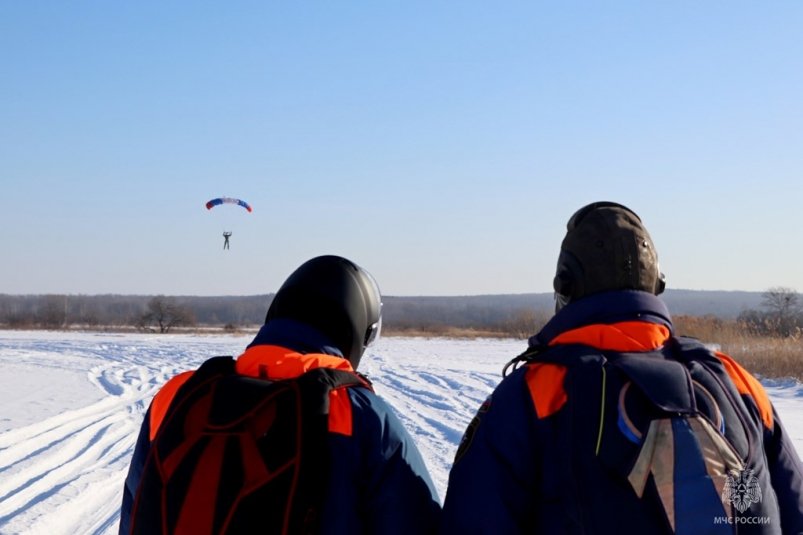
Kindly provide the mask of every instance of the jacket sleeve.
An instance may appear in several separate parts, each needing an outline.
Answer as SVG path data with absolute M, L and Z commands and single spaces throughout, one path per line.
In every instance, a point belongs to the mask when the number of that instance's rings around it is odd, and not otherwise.
M 535 522 L 534 506 L 537 502 L 536 489 L 538 478 L 537 460 L 539 449 L 535 436 L 536 417 L 522 369 L 506 378 L 480 408 L 465 433 L 450 473 L 449 484 L 444 504 L 442 532 L 446 534 L 483 534 L 532 532 Z
M 784 533 L 797 534 L 803 534 L 803 467 L 799 456 L 775 409 L 773 407 L 773 430 L 765 430 L 765 451 L 767 456 L 773 488 L 777 497 L 781 514 L 781 525 Z
M 144 467 L 150 448 L 150 407 L 145 415 L 134 450 L 129 467 L 129 471 L 124 484 L 122 504 L 120 516 L 119 535 L 127 535 L 130 533 L 130 525 L 131 515 L 137 491 Z
M 757 379 L 729 356 L 717 351 L 716 356 L 721 360 L 728 375 L 757 421 L 762 423 L 764 431 L 764 449 L 767 459 L 773 489 L 777 498 L 781 515 L 781 524 L 784 533 L 803 534 L 803 465 L 765 389 Z
M 145 465 L 151 446 L 151 423 L 155 426 L 153 430 L 155 432 L 166 413 L 169 406 L 179 389 L 192 375 L 194 371 L 187 371 L 173 377 L 157 392 L 144 416 L 124 487 L 119 533 L 121 535 L 130 533 L 130 521 L 136 495 Z
M 352 436 L 330 435 L 331 452 L 334 458 L 323 518 L 330 519 L 323 527 L 323 533 L 337 533 L 428 534 L 437 532 L 440 518 L 441 506 L 435 488 L 422 457 L 413 440 L 391 408 L 379 397 L 364 388 L 350 388 L 349 392 L 352 405 L 354 426 Z

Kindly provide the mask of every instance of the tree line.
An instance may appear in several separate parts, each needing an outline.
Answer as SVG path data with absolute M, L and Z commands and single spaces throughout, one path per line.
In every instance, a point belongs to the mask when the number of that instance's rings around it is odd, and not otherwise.
M 58 294 L 15 296 L 0 294 L 0 328 L 15 329 L 57 329 L 86 328 L 135 329 L 143 331 L 166 333 L 179 327 L 216 327 L 233 330 L 261 325 L 274 295 L 211 297 L 185 296 L 62 295 Z M 407 332 L 441 332 L 448 328 L 486 332 L 500 332 L 525 331 L 541 318 L 546 318 L 547 300 L 526 296 L 423 297 L 384 297 L 383 302 L 383 320 L 385 329 Z
M 77 295 L 48 294 L 44 295 L 0 295 L 0 327 L 21 329 L 30 328 L 60 329 L 71 328 L 135 328 L 148 331 L 168 332 L 173 328 L 181 326 L 243 326 L 260 324 L 264 318 L 266 306 L 273 296 L 234 296 L 212 297 L 185 296 Z
M 739 324 L 745 327 L 750 333 L 763 336 L 798 337 L 803 333 L 803 305 L 801 301 L 800 294 L 790 287 L 773 287 L 762 293 L 762 304 L 761 309 L 744 311 L 738 317 Z
M 65 295 L 61 294 L 33 295 L 0 295 L 0 328 L 25 329 L 115 328 L 167 333 L 179 327 L 213 327 L 233 330 L 261 325 L 273 295 L 208 297 L 192 296 Z M 552 294 L 521 294 L 517 295 L 436 297 L 404 297 L 384 296 L 383 301 L 383 320 L 386 331 L 402 333 L 443 333 L 453 329 L 488 334 L 494 333 L 524 337 L 537 331 L 549 319 L 553 305 Z M 748 332 L 762 336 L 799 336 L 803 328 L 803 305 L 799 294 L 791 288 L 773 287 L 762 293 L 758 307 L 743 309 L 734 320 Z M 673 302 L 670 295 L 667 299 L 668 304 Z

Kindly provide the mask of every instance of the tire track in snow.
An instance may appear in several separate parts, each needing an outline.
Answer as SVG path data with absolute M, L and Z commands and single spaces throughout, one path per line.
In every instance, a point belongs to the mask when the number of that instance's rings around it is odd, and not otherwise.
M 377 393 L 390 404 L 403 424 L 413 437 L 426 462 L 441 499 L 444 498 L 450 468 L 462 435 L 475 412 L 501 379 L 501 369 L 510 356 L 517 354 L 521 343 L 517 341 L 494 343 L 494 354 L 477 353 L 477 346 L 484 346 L 470 341 L 435 339 L 430 340 L 395 338 L 381 340 L 376 348 L 371 348 L 363 358 L 361 366 L 373 381 Z M 483 366 L 477 366 L 477 359 L 488 362 Z
M 144 404 L 140 403 L 137 410 L 130 410 L 131 405 L 137 405 L 144 396 L 151 397 L 157 385 L 132 386 L 119 363 L 106 367 L 94 367 L 90 372 L 90 382 L 102 388 L 108 394 L 98 402 L 84 408 L 67 412 L 30 426 L 8 432 L 0 437 L 0 468 L 3 472 L 0 482 L 0 526 L 6 526 L 12 530 L 18 525 L 25 526 L 24 532 L 29 533 L 44 509 L 63 512 L 71 506 L 62 497 L 66 495 L 79 496 L 90 489 L 90 482 L 108 466 L 117 467 L 117 472 L 124 471 L 133 448 Z M 51 528 L 43 528 L 42 533 L 57 533 L 65 527 L 63 515 L 59 514 L 60 521 Z M 109 489 L 112 495 L 117 494 L 121 482 L 117 479 L 118 490 Z M 85 532 L 76 525 L 72 532 Z M 99 491 L 93 484 L 92 495 Z M 114 509 L 119 508 L 119 499 Z
M 0 339 L 0 361 L 17 359 L 35 369 L 84 370 L 89 389 L 97 392 L 96 401 L 46 417 L 39 421 L 0 432 L 0 534 L 20 533 L 48 535 L 74 533 L 101 535 L 116 533 L 123 483 L 144 412 L 159 387 L 176 373 L 197 367 L 206 357 L 222 354 L 238 354 L 250 341 L 250 337 L 102 336 L 35 333 L 22 340 Z M 477 407 L 498 382 L 503 358 L 477 353 L 476 344 L 451 340 L 383 339 L 364 356 L 361 367 L 373 380 L 377 391 L 393 408 L 418 445 L 443 499 L 449 470 L 459 439 Z M 503 345 L 500 355 L 516 354 Z
M 116 533 L 124 480 L 144 413 L 152 397 L 163 383 L 178 372 L 196 367 L 202 360 L 212 355 L 241 350 L 246 344 L 230 337 L 231 344 L 190 337 L 133 336 L 92 345 L 84 334 L 71 341 L 69 335 L 55 333 L 52 342 L 35 339 L 43 333 L 35 333 L 29 342 L 0 338 L 0 363 L 5 359 L 27 362 L 33 371 L 40 365 L 56 371 L 60 367 L 73 373 L 75 368 L 86 370 L 87 389 L 96 389 L 100 399 L 83 407 L 62 412 L 37 422 L 0 433 L 0 534 L 18 533 L 47 535 L 75 533 L 103 535 Z

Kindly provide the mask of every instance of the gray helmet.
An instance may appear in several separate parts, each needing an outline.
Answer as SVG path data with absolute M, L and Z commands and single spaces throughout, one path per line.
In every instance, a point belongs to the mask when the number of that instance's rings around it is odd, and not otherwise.
M 268 310 L 265 322 L 277 318 L 292 319 L 314 327 L 326 336 L 342 353 L 355 370 L 365 349 L 378 338 L 381 328 L 381 295 L 375 280 L 369 273 L 349 260 L 342 257 L 329 255 L 317 257 L 305 262 L 291 274 L 277 292 Z
M 665 289 L 665 278 L 659 268 L 657 255 L 651 237 L 638 216 L 632 210 L 618 203 L 602 201 L 590 204 L 577 211 L 567 223 L 567 233 L 562 243 L 553 285 L 556 297 L 556 311 L 571 302 L 584 296 L 605 291 L 628 289 L 646 291 L 658 296 Z

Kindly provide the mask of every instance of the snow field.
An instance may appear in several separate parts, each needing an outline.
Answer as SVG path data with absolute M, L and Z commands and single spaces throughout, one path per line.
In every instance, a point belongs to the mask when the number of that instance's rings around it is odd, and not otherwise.
M 197 367 L 204 359 L 221 354 L 239 355 L 250 341 L 252 336 L 130 335 L 47 332 L 0 332 L 0 535 L 117 534 L 122 488 L 142 418 L 153 395 L 174 374 Z M 442 500 L 445 495 L 449 471 L 459 440 L 476 410 L 501 379 L 501 370 L 505 363 L 524 349 L 524 340 L 464 340 L 385 337 L 365 353 L 360 368 L 373 382 L 376 392 L 390 403 L 416 442 L 428 466 Z M 765 381 L 766 387 L 799 451 L 803 451 L 803 386 L 793 381 Z

